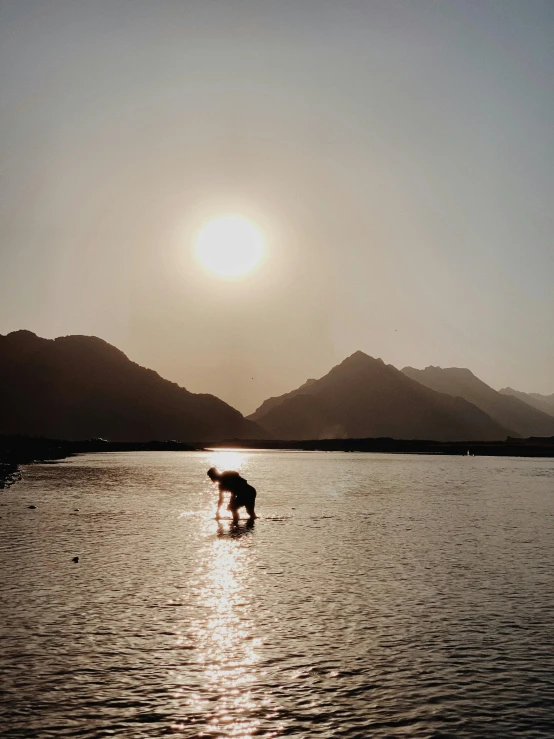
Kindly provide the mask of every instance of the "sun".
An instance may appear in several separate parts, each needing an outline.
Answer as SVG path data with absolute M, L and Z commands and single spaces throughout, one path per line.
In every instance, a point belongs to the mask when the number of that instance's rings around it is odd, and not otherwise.
M 265 248 L 263 236 L 258 228 L 250 221 L 240 216 L 223 216 L 211 221 L 199 231 L 195 243 L 195 250 L 197 258 L 208 270 L 217 275 L 226 278 L 239 278 L 251 272 L 260 262 L 264 254 Z

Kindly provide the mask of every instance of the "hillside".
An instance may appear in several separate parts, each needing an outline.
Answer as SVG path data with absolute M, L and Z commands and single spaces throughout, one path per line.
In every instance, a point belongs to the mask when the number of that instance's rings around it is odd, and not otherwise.
M 72 440 L 99 437 L 115 441 L 146 441 L 154 439 L 174 439 L 180 441 L 207 441 L 236 438 L 267 438 L 267 433 L 256 424 L 245 419 L 239 412 L 216 397 L 208 394 L 194 394 L 128 359 L 124 353 L 99 338 L 86 336 L 69 336 L 48 340 L 27 331 L 16 331 L 0 338 L 0 433 L 33 435 Z
M 443 368 L 430 366 L 423 370 L 407 367 L 402 370 L 408 377 L 435 391 L 463 398 L 481 409 L 500 425 L 512 430 L 512 434 L 524 437 L 538 436 L 543 437 L 554 435 L 554 417 L 531 407 L 518 398 L 500 393 L 489 386 L 474 375 L 468 368 Z
M 515 390 L 507 386 L 499 391 L 500 394 L 515 397 L 538 410 L 548 414 L 554 416 L 554 394 L 550 395 L 543 395 L 536 393 L 527 393 Z
M 389 437 L 400 439 L 431 439 L 444 441 L 504 439 L 511 431 L 495 422 L 484 412 L 462 398 L 455 398 L 431 390 L 406 376 L 394 367 L 360 352 L 356 352 L 322 378 L 309 381 L 294 391 L 266 401 L 248 418 L 259 423 L 277 438 L 286 439 Z

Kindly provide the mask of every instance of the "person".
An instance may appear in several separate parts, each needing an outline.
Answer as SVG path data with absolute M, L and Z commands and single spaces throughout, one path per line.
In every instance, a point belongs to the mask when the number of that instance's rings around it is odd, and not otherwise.
M 234 471 L 228 471 L 220 472 L 213 467 L 208 470 L 207 475 L 213 482 L 217 482 L 219 486 L 219 496 L 216 515 L 217 519 L 221 518 L 219 512 L 224 500 L 224 492 L 231 492 L 230 501 L 226 509 L 232 512 L 233 522 L 236 524 L 240 518 L 238 512 L 241 507 L 245 507 L 251 521 L 256 518 L 255 509 L 256 489 L 247 483 L 247 480 L 240 476 L 238 472 Z

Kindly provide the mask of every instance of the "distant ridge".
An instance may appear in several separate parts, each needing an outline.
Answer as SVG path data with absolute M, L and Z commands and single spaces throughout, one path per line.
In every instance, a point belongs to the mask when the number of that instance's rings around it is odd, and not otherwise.
M 402 370 L 408 377 L 436 391 L 463 398 L 480 408 L 499 424 L 511 430 L 511 434 L 523 437 L 546 437 L 554 435 L 554 417 L 532 407 L 518 398 L 498 392 L 476 377 L 468 368 L 445 368 L 429 366 L 422 370 L 406 367 Z
M 397 439 L 433 439 L 438 441 L 477 440 L 497 440 L 506 438 L 510 430 L 492 419 L 483 411 L 462 398 L 456 398 L 430 389 L 413 380 L 392 366 L 358 351 L 333 368 L 328 374 L 318 380 L 310 380 L 300 387 L 279 397 L 267 400 L 248 418 L 261 424 L 276 438 L 288 440 L 339 438 L 386 437 Z
M 543 395 L 536 393 L 527 393 L 515 390 L 509 387 L 507 387 L 500 390 L 500 394 L 512 396 L 545 413 L 554 416 L 554 394 L 550 395 Z
M 21 330 L 0 337 L 0 434 L 23 434 L 73 440 L 99 437 L 114 441 L 142 441 L 174 439 L 180 442 L 224 439 L 267 438 L 267 433 L 255 423 L 247 420 L 236 410 L 213 395 L 192 393 L 154 372 L 131 361 L 119 349 L 96 337 L 74 335 L 50 340 L 39 337 L 29 331 Z

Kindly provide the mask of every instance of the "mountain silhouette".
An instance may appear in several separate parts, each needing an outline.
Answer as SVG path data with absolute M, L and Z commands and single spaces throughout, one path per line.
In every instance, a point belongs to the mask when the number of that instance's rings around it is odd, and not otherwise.
M 311 380 L 295 390 L 279 397 L 268 399 L 248 418 L 260 424 L 278 439 L 295 440 L 333 438 L 390 437 L 398 439 L 430 439 L 447 441 L 504 439 L 510 430 L 491 419 L 486 413 L 462 398 L 456 398 L 429 389 L 392 367 L 359 351 L 349 357 L 319 380 Z
M 485 412 L 497 423 L 511 430 L 511 434 L 524 437 L 554 435 L 554 418 L 532 407 L 518 398 L 500 393 L 489 386 L 474 375 L 468 368 L 443 368 L 430 366 L 421 371 L 407 366 L 402 370 L 408 377 L 435 391 L 464 398 Z
M 550 395 L 544 395 L 537 393 L 527 393 L 515 390 L 509 387 L 507 387 L 500 390 L 499 393 L 505 395 L 512 396 L 545 413 L 554 416 L 554 394 Z
M 0 433 L 33 435 L 72 440 L 99 437 L 115 441 L 141 441 L 173 439 L 180 441 L 213 441 L 236 438 L 267 438 L 267 433 L 256 424 L 247 420 L 236 410 L 213 395 L 192 393 L 128 359 L 124 353 L 99 338 L 79 335 L 62 337 L 52 340 L 41 338 L 29 331 L 16 331 L 0 338 Z

